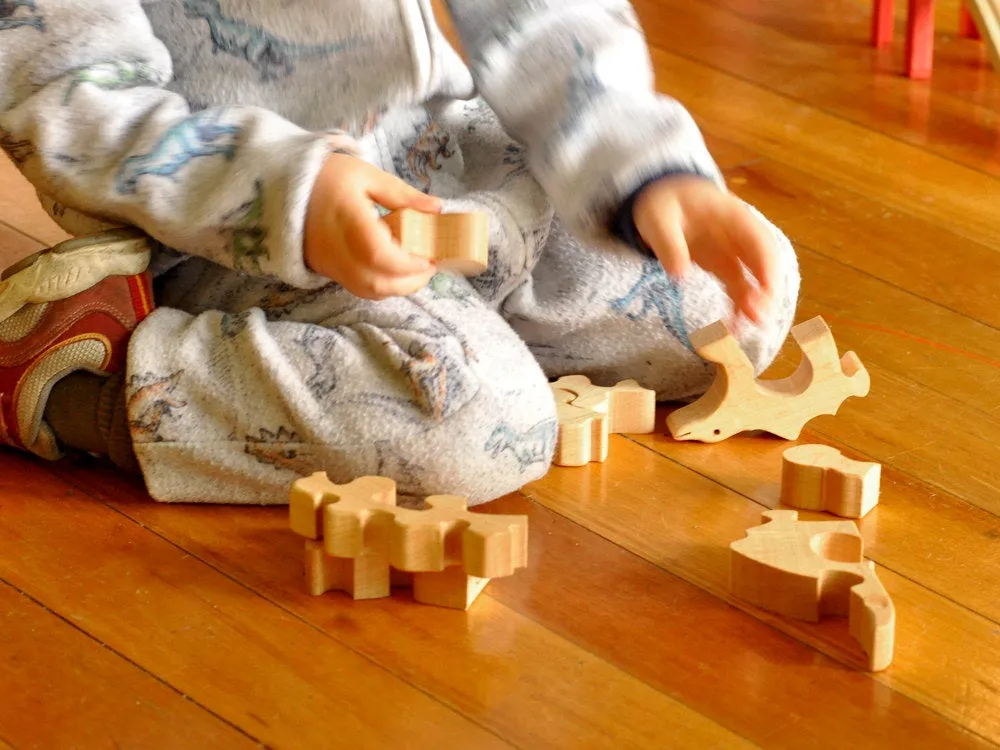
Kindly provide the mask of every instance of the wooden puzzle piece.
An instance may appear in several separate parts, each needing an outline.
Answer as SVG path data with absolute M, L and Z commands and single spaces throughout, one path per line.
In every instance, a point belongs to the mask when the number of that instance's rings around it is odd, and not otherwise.
M 489 578 L 470 576 L 465 573 L 461 566 L 452 566 L 438 572 L 419 572 L 413 574 L 413 596 L 416 601 L 426 604 L 456 609 L 467 610 L 489 582 Z
M 345 590 L 356 599 L 386 597 L 396 572 L 418 575 L 451 571 L 448 575 L 420 579 L 418 600 L 450 607 L 461 601 L 465 609 L 492 577 L 504 577 L 527 565 L 527 517 L 469 512 L 465 498 L 456 496 L 432 496 L 426 499 L 427 511 L 396 507 L 394 481 L 380 477 L 364 477 L 345 485 L 334 485 L 323 471 L 297 481 L 292 487 L 290 517 L 293 530 L 306 537 L 306 577 L 309 590 L 317 595 L 332 589 Z M 317 527 L 317 513 L 323 518 Z
M 571 401 L 572 405 L 608 415 L 608 432 L 614 434 L 638 434 L 651 433 L 655 428 L 656 391 L 642 387 L 633 379 L 622 381 L 610 387 L 594 385 L 585 375 L 566 375 L 551 384 L 554 389 L 559 389 L 575 394 L 576 398 Z
M 764 609 L 798 619 L 818 621 L 821 615 L 847 615 L 851 634 L 867 653 L 869 670 L 878 671 L 890 666 L 893 655 L 895 624 L 895 611 L 891 600 L 875 574 L 873 563 L 863 559 L 863 541 L 854 523 L 846 520 L 810 522 L 799 521 L 797 510 L 773 510 L 763 513 L 763 525 L 748 529 L 746 537 L 731 543 L 731 590 L 734 595 Z
M 395 568 L 416 573 L 441 571 L 457 566 L 470 576 L 482 578 L 504 577 L 527 565 L 527 527 L 525 517 L 468 512 L 466 498 L 457 496 L 439 495 L 425 498 L 426 510 L 399 509 L 395 516 L 391 546 L 392 553 L 391 562 Z
M 840 358 L 831 331 L 820 316 L 792 327 L 791 333 L 802 351 L 803 357 L 798 369 L 785 379 L 757 380 L 752 364 L 723 322 L 717 322 L 694 333 L 690 338 L 697 352 L 705 359 L 719 365 L 714 382 L 701 398 L 669 415 L 666 424 L 675 439 L 717 442 L 747 430 L 763 430 L 787 439 L 797 438 L 805 424 L 816 416 L 836 413 L 844 400 L 851 396 L 866 396 L 870 387 L 870 376 L 855 353 L 849 351 Z
M 425 213 L 411 209 L 401 209 L 390 213 L 383 218 L 396 240 L 405 252 L 435 260 L 441 269 L 452 270 L 467 276 L 473 276 L 483 273 L 489 266 L 489 224 L 487 214 L 481 212 L 442 214 Z
M 330 482 L 325 473 L 320 472 L 294 482 L 291 490 L 289 506 L 289 519 L 291 529 L 296 533 L 311 539 L 318 539 L 322 537 L 323 518 L 323 507 L 330 503 L 352 499 L 366 508 L 370 502 L 380 506 L 396 506 L 396 486 L 394 481 L 383 477 L 371 476 L 358 478 L 347 484 L 337 485 Z
M 809 444 L 791 447 L 783 453 L 781 492 L 781 502 L 786 505 L 807 510 L 826 511 L 849 518 L 860 518 L 867 514 L 878 502 L 881 467 L 878 463 L 855 461 L 844 457 L 839 450 L 830 446 Z
M 558 434 L 553 463 L 562 466 L 583 466 L 590 462 L 604 462 L 608 454 L 608 419 L 607 414 L 578 406 L 572 402 L 578 397 L 573 393 L 550 384 L 557 409 Z

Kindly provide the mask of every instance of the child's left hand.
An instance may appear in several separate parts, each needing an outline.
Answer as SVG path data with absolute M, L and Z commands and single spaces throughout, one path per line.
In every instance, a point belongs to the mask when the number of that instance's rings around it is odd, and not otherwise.
M 652 183 L 643 190 L 634 205 L 633 216 L 637 230 L 645 242 L 656 254 L 668 274 L 683 278 L 693 262 L 720 278 L 737 311 L 742 312 L 754 322 L 761 323 L 776 293 L 778 270 L 774 238 L 768 227 L 754 216 L 743 202 L 708 180 L 693 176 L 671 176 Z M 745 277 L 744 264 L 756 280 L 757 284 Z

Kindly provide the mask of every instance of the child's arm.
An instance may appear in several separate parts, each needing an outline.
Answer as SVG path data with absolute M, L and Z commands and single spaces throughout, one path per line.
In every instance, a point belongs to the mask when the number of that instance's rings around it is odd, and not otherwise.
M 569 229 L 588 239 L 605 240 L 615 236 L 656 254 L 670 272 L 683 273 L 691 259 L 720 276 L 738 306 L 754 318 L 773 286 L 774 265 L 767 232 L 725 188 L 720 174 L 691 115 L 676 101 L 656 93 L 648 48 L 631 4 L 626 0 L 446 0 L 481 93 L 499 115 L 506 130 L 528 146 L 531 168 Z M 749 267 L 763 287 L 763 296 L 746 283 L 739 260 Z M 715 232 L 695 223 L 700 219 L 716 220 Z
M 0 143 L 38 190 L 57 201 L 113 223 L 136 225 L 170 247 L 256 274 L 272 274 L 292 284 L 311 288 L 328 282 L 303 263 L 303 230 L 310 193 L 332 149 L 330 136 L 309 133 L 266 109 L 250 107 L 215 107 L 193 113 L 183 98 L 162 88 L 173 76 L 169 52 L 155 37 L 138 0 L 38 0 L 14 4 L 13 13 L 0 21 Z M 341 147 L 352 148 L 351 138 L 339 137 Z

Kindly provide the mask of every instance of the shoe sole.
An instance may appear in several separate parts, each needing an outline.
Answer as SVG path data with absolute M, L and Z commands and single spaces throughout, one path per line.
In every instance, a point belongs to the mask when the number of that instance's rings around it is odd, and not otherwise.
M 0 321 L 5 320 L 28 304 L 40 304 L 64 299 L 87 290 L 109 276 L 130 276 L 140 274 L 148 268 L 151 254 L 148 236 L 137 230 L 125 229 L 66 241 L 28 257 L 5 270 L 0 277 Z

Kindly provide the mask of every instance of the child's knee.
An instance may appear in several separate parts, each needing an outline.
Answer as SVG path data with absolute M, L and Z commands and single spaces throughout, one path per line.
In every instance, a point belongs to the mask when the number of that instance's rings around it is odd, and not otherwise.
M 495 382 L 483 382 L 475 398 L 466 405 L 464 414 L 457 415 L 453 429 L 443 429 L 444 445 L 433 448 L 432 465 L 425 467 L 432 491 L 467 496 L 471 505 L 483 503 L 514 491 L 541 477 L 548 471 L 554 454 L 557 431 L 554 401 L 546 378 L 540 371 L 513 383 L 509 377 L 498 376 Z

